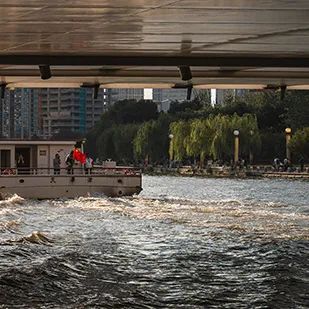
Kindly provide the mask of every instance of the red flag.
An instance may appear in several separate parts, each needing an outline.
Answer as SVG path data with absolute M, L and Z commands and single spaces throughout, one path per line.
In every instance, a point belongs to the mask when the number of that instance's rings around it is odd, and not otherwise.
M 73 152 L 73 156 L 74 160 L 81 162 L 83 165 L 86 161 L 86 155 L 79 150 L 80 149 L 75 148 Z

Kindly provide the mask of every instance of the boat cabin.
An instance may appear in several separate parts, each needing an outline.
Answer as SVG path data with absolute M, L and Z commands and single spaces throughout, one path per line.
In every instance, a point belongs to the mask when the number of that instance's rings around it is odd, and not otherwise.
M 37 140 L 33 141 L 29 140 L 0 140 L 0 166 L 1 174 L 5 174 L 6 171 L 12 171 L 20 173 L 33 173 L 33 171 L 38 174 L 50 173 L 53 168 L 53 160 L 56 154 L 59 154 L 61 162 L 60 168 L 66 168 L 65 159 L 66 157 L 74 147 L 76 143 L 75 141 L 59 141 Z

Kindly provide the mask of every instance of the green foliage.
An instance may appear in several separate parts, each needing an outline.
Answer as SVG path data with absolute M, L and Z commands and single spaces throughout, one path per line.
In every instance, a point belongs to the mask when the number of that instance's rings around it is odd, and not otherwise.
M 96 124 L 95 128 L 88 133 L 86 137 L 87 139 L 86 148 L 93 156 L 97 156 L 103 159 L 110 158 L 117 160 L 125 161 L 129 160 L 133 161 L 133 146 L 132 142 L 134 138 L 133 133 L 137 131 L 137 127 L 134 125 L 153 119 L 157 119 L 158 115 L 156 104 L 150 101 L 123 100 L 115 103 L 110 109 L 101 116 L 101 120 Z M 129 131 L 121 131 L 124 128 Z M 123 127 L 123 125 L 128 125 L 127 127 Z M 123 150 L 127 148 L 127 152 Z M 127 142 L 123 140 L 128 139 Z
M 308 161 L 309 155 L 309 127 L 305 127 L 305 128 L 298 130 L 292 137 L 289 144 L 289 149 L 290 147 L 291 152 L 299 157 L 303 157 L 307 159 Z
M 211 119 L 196 119 L 190 122 L 190 131 L 189 136 L 186 140 L 186 153 L 190 156 L 196 157 L 199 156 L 201 162 L 203 162 L 206 156 L 210 154 L 211 145 L 215 132 Z
M 132 124 L 126 124 L 128 125 L 113 126 L 103 131 L 99 136 L 97 140 L 97 149 L 98 155 L 101 159 L 105 160 L 110 158 L 118 161 L 124 163 L 128 162 L 132 162 L 134 158 L 133 151 L 133 140 L 136 133 L 138 129 L 138 125 Z
M 113 157 L 118 161 L 122 161 L 123 163 L 132 162 L 134 157 L 133 141 L 136 134 L 139 126 L 135 124 L 127 124 L 129 125 L 124 125 L 116 127 L 113 135 L 114 139 L 113 141 L 114 143 L 114 147 L 115 153 Z
M 210 107 L 211 105 L 211 90 L 209 89 L 201 89 L 197 90 L 193 89 L 193 95 L 195 99 L 194 101 L 198 101 L 204 107 Z
M 261 134 L 261 151 L 259 157 L 259 161 L 265 163 L 269 163 L 273 162 L 273 159 L 277 157 L 278 158 L 282 158 L 282 159 L 286 156 L 285 133 L 283 132 L 274 132 L 271 130 L 264 130 Z
M 187 140 L 189 137 L 190 130 L 190 126 L 189 122 L 183 121 L 179 121 L 175 122 L 170 123 L 170 132 L 173 137 L 171 139 L 170 157 L 175 159 L 175 160 L 179 161 L 183 160 L 186 156 L 187 155 L 186 146 Z
M 174 155 L 176 160 L 182 160 L 188 156 L 199 156 L 202 163 L 207 155 L 215 159 L 228 160 L 233 157 L 234 149 L 234 137 L 233 133 L 235 129 L 239 130 L 240 146 L 241 156 L 248 157 L 250 152 L 256 153 L 260 150 L 261 142 L 256 118 L 253 115 L 247 114 L 241 117 L 236 114 L 232 116 L 220 115 L 206 119 L 197 119 L 190 121 L 179 121 L 171 123 L 170 130 L 171 134 L 173 134 L 173 147 Z
M 255 92 L 248 92 L 243 96 L 229 95 L 222 105 L 211 106 L 210 90 L 194 90 L 195 100 L 188 102 L 173 102 L 168 114 L 158 114 L 156 106 L 153 102 L 145 101 L 124 100 L 116 103 L 106 112 L 102 115 L 101 119 L 94 128 L 88 133 L 86 148 L 93 156 L 98 156 L 102 159 L 110 158 L 125 162 L 132 162 L 137 159 L 148 159 L 153 162 L 162 162 L 171 156 L 176 160 L 183 160 L 189 158 L 199 159 L 202 163 L 207 157 L 228 161 L 233 158 L 234 150 L 234 138 L 233 131 L 236 129 L 240 131 L 240 157 L 248 159 L 249 153 L 254 154 L 256 161 L 270 162 L 275 157 L 283 157 L 285 153 L 285 140 L 284 129 L 288 126 L 292 128 L 292 132 L 299 130 L 293 137 L 290 145 L 292 153 L 308 156 L 306 131 L 309 126 L 309 92 L 301 91 L 288 91 L 284 100 L 280 100 L 280 92 L 271 91 Z M 169 134 L 174 135 L 170 142 Z
M 191 111 L 196 111 L 202 108 L 202 106 L 201 102 L 196 99 L 192 100 L 194 101 L 187 101 L 180 103 L 178 101 L 172 102 L 170 108 L 169 112 L 170 114 L 174 114 Z
M 151 146 L 152 146 L 151 139 L 154 134 L 155 121 L 149 121 L 140 126 L 138 130 L 133 143 L 134 143 L 134 151 L 136 158 L 140 159 L 142 158 L 149 157 L 152 151 Z
M 115 153 L 114 140 L 114 135 L 115 127 L 111 127 L 103 131 L 98 137 L 96 141 L 97 156 L 103 160 L 110 159 L 114 158 Z
M 157 161 L 162 161 L 166 159 L 167 155 L 169 140 L 168 136 L 169 132 L 169 127 L 170 119 L 169 115 L 161 114 L 157 121 L 152 121 L 146 122 L 140 126 L 135 137 L 134 142 L 134 154 L 137 159 L 143 159 L 147 157 L 150 162 Z
M 157 119 L 158 115 L 157 108 L 156 104 L 151 101 L 146 101 L 142 100 L 138 101 L 134 100 L 123 100 L 117 102 L 111 106 L 109 110 L 102 115 L 101 120 L 97 124 L 95 129 L 98 131 L 101 131 L 114 125 L 133 123 L 140 123 L 154 119 Z
M 228 160 L 232 158 L 234 153 L 234 131 L 237 130 L 239 131 L 240 148 L 240 156 L 244 158 L 248 158 L 250 152 L 256 154 L 260 151 L 261 143 L 260 136 L 256 118 L 254 115 L 248 114 L 243 115 L 242 117 L 235 114 L 232 116 L 218 115 L 212 119 L 212 126 L 215 132 L 213 139 L 210 153 L 215 159 Z
M 291 127 L 293 131 L 309 126 L 309 91 L 292 91 L 287 94 L 285 101 L 286 101 L 286 108 L 285 127 Z

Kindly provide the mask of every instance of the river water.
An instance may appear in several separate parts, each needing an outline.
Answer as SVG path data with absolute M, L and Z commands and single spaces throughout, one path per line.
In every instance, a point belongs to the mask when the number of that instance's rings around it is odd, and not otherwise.
M 144 176 L 143 181 L 144 190 L 138 197 L 122 198 L 109 198 L 98 196 L 68 200 L 48 200 L 44 201 L 28 200 L 15 196 L 0 202 L 0 308 L 309 308 L 309 267 L 308 263 L 309 241 L 309 183 L 300 181 L 212 179 Z

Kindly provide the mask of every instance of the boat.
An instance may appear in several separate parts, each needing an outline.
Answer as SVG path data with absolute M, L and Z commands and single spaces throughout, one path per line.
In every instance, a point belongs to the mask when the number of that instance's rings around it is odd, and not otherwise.
M 76 141 L 24 140 L 0 140 L 0 197 L 5 198 L 10 195 L 16 194 L 24 198 L 44 199 L 65 198 L 73 198 L 83 196 L 90 196 L 96 194 L 103 194 L 109 197 L 129 196 L 140 193 L 142 189 L 142 178 L 141 171 L 137 169 L 129 167 L 118 167 L 114 161 L 107 161 L 100 165 L 95 165 L 90 169 L 85 169 L 82 163 L 75 161 L 72 170 L 68 170 L 65 161 L 67 154 L 71 152 L 76 146 Z M 57 153 L 60 158 L 60 165 L 59 169 L 54 169 L 53 161 Z

